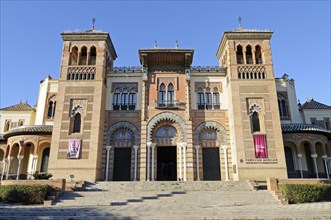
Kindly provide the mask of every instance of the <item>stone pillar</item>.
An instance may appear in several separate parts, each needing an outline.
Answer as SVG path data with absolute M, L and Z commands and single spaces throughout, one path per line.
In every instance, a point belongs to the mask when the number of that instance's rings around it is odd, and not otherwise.
M 297 156 L 299 164 L 300 174 L 301 178 L 303 178 L 302 162 L 301 158 L 302 160 L 302 154 L 297 154 Z
M 184 171 L 183 180 L 186 181 L 187 181 L 186 174 L 187 174 L 186 167 L 187 169 L 186 158 L 186 151 L 187 143 L 182 143 L 183 153 L 183 173 Z
M 153 142 L 151 146 L 152 154 L 152 160 L 151 167 L 152 165 L 151 170 L 151 181 L 154 181 L 154 177 L 155 175 L 154 171 L 155 163 L 155 148 L 156 144 L 154 143 Z
M 316 178 L 319 178 L 317 164 L 316 160 L 317 156 L 317 154 L 312 154 L 311 157 L 313 159 L 314 165 L 316 176 Z
M 322 155 L 322 156 L 324 163 L 327 176 L 327 179 L 330 179 L 328 167 L 328 159 L 327 155 Z
M 4 158 L 2 162 L 3 164 L 2 172 L 0 181 L 3 180 L 3 177 L 6 171 L 7 163 L 8 162 L 5 160 L 8 160 Z
M 182 143 L 178 144 L 178 148 L 179 160 L 179 180 L 182 181 L 182 155 L 181 148 L 182 150 L 181 144 Z
M 32 173 L 35 173 L 37 168 L 37 166 L 38 156 L 36 155 L 34 155 L 33 158 Z
M 24 157 L 23 155 L 17 155 L 18 161 L 17 175 L 16 180 L 19 180 L 20 171 L 21 167 L 21 162 Z
M 137 173 L 138 165 L 137 163 L 138 159 L 138 145 L 135 145 L 133 146 L 134 150 L 134 181 L 137 181 Z
M 197 179 L 195 180 L 200 181 L 199 174 L 199 150 L 200 146 L 199 145 L 195 145 L 196 155 L 196 175 Z
M 222 148 L 224 153 L 225 163 L 225 167 L 226 179 L 224 180 L 229 181 L 229 177 L 228 164 L 227 149 L 228 149 L 226 145 L 223 145 Z
M 6 180 L 8 180 L 9 173 L 11 162 L 11 161 L 13 158 L 13 156 L 8 156 L 8 163 L 6 176 Z
M 152 142 L 148 142 L 147 145 L 147 166 L 146 164 L 147 168 L 147 181 L 150 181 L 150 148 L 152 144 Z
M 105 177 L 105 181 L 109 181 L 109 160 L 111 148 L 113 146 L 108 145 L 110 146 L 106 146 L 106 170 Z

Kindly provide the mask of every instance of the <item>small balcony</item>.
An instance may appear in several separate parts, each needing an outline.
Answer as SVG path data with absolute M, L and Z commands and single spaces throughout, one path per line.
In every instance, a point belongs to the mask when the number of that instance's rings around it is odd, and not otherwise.
M 156 108 L 161 109 L 185 109 L 185 103 L 181 102 L 178 100 L 163 100 L 161 101 L 156 101 L 157 103 L 155 104 L 157 104 Z

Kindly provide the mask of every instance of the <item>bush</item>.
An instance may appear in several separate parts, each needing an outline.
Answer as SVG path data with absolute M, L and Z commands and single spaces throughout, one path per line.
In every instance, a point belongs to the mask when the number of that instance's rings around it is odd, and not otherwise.
M 280 185 L 280 189 L 281 189 L 283 194 L 287 200 L 291 203 L 303 203 L 312 202 L 327 201 L 331 201 L 331 185 L 329 184 L 297 184 L 283 184 L 285 185 Z
M 3 186 L 0 186 L 0 201 L 4 202 L 13 203 L 34 204 L 42 204 L 43 202 L 50 194 L 53 189 L 51 186 L 47 185 L 7 185 Z
M 34 179 L 39 180 L 43 179 L 46 180 L 47 180 L 53 176 L 52 174 L 46 172 L 40 173 L 37 171 L 33 174 Z

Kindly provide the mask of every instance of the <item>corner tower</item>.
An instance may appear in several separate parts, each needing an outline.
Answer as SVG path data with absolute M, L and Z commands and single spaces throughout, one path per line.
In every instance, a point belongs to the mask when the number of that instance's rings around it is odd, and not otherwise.
M 76 180 L 82 179 L 92 181 L 99 180 L 102 176 L 101 171 L 102 151 L 104 131 L 104 124 L 106 84 L 106 73 L 113 68 L 113 63 L 117 56 L 109 34 L 105 32 L 90 30 L 91 31 L 63 33 L 61 35 L 64 42 L 63 46 L 61 67 L 58 90 L 57 101 L 52 138 L 52 146 L 50 155 L 49 172 L 53 174 L 55 178 L 69 178 L 72 174 Z
M 240 29 L 225 32 L 223 36 L 217 52 L 217 57 L 221 66 L 226 67 L 227 71 L 227 85 L 229 105 L 229 122 L 232 157 L 233 175 L 234 179 L 265 179 L 267 177 L 272 177 L 287 178 L 286 167 L 280 121 L 277 102 L 277 98 L 270 43 L 272 35 L 272 31 L 249 30 L 240 28 Z

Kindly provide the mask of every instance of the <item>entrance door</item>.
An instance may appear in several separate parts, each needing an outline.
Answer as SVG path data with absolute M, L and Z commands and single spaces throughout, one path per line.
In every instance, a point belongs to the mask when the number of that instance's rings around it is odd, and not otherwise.
M 203 164 L 203 172 L 204 180 L 220 180 L 220 165 L 219 148 L 202 148 Z
M 157 180 L 160 181 L 167 181 L 165 180 L 172 181 L 177 180 L 177 156 L 176 147 L 158 147 L 157 150 Z
M 131 167 L 131 148 L 114 148 L 114 167 L 113 180 L 116 181 L 130 181 Z

